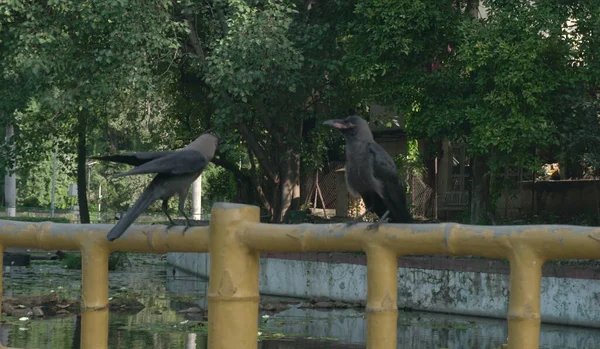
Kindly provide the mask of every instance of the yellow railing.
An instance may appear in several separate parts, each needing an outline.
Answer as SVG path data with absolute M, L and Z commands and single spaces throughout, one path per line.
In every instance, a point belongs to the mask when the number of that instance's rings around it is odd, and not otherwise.
M 208 348 L 213 349 L 253 349 L 257 348 L 259 289 L 259 252 L 365 251 L 367 256 L 367 349 L 392 349 L 397 347 L 397 258 L 401 255 L 448 255 L 457 256 L 474 255 L 492 258 L 507 258 L 510 263 L 510 297 L 507 317 L 509 334 L 508 347 L 512 349 L 531 349 L 539 347 L 540 316 L 540 287 L 543 262 L 552 259 L 600 259 L 600 229 L 593 227 L 565 226 L 473 226 L 453 224 L 384 224 L 376 231 L 366 230 L 366 223 L 348 227 L 344 224 L 311 224 L 289 225 L 264 224 L 259 222 L 259 207 L 220 203 L 213 206 L 210 227 L 191 228 L 184 235 L 181 228 L 172 228 L 167 232 L 164 226 L 132 226 L 122 238 L 110 243 L 104 238 L 112 225 L 76 225 L 43 223 L 39 224 L 5 221 L 0 225 L 0 252 L 6 247 L 13 246 L 48 249 L 82 250 L 82 314 L 81 349 L 107 348 L 108 332 L 108 254 L 113 251 L 149 252 L 155 253 L 176 252 L 211 252 L 209 291 L 208 297 L 209 319 Z
M 112 251 L 124 251 L 154 253 L 179 252 L 207 252 L 209 241 L 209 227 L 201 227 L 190 229 L 183 235 L 180 227 L 172 228 L 167 232 L 165 226 L 132 226 L 123 237 L 112 242 L 107 242 L 106 235 L 113 225 L 101 224 L 78 225 L 47 223 L 34 223 L 11 221 L 0 221 L 0 254 L 7 247 L 21 247 L 45 249 L 80 250 L 82 255 L 81 336 L 81 349 L 108 349 L 108 257 Z M 2 289 L 2 280 L 0 276 L 0 301 Z M 2 270 L 2 261 L 0 261 L 0 274 Z

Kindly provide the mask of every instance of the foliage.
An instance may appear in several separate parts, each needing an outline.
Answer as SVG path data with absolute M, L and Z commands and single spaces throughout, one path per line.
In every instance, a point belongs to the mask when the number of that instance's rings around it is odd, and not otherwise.
M 218 167 L 211 163 L 205 170 L 202 175 L 202 190 L 204 194 L 203 199 L 207 200 L 203 202 L 203 210 L 209 211 L 213 203 L 218 202 L 231 202 L 236 194 L 236 184 L 232 173 L 221 167 Z
M 182 64 L 188 72 L 199 77 L 199 83 L 209 90 L 207 94 L 214 106 L 214 117 L 211 121 L 223 138 L 222 153 L 226 154 L 247 147 L 249 173 L 263 205 L 276 221 L 284 220 L 299 183 L 300 157 L 296 149 L 324 150 L 319 138 L 324 134 L 314 130 L 325 114 L 340 114 L 346 111 L 351 95 L 339 93 L 347 87 L 341 63 L 341 54 L 337 42 L 339 21 L 347 11 L 348 5 L 338 1 L 313 3 L 272 0 L 267 1 L 242 1 L 220 2 L 210 10 L 196 2 L 184 12 L 193 30 L 190 34 L 191 48 Z M 317 167 L 323 158 L 313 152 L 306 164 Z M 189 13 L 197 17 L 194 21 Z
M 351 4 L 337 1 L 308 4 L 300 1 L 220 1 L 209 4 L 197 1 L 181 1 L 173 9 L 170 1 L 150 2 L 128 1 L 96 2 L 42 2 L 20 1 L 3 4 L 3 55 L 2 86 L 20 85 L 24 87 L 17 95 L 2 94 L 3 119 L 17 122 L 16 154 L 5 158 L 18 160 L 19 170 L 27 173 L 45 158 L 45 148 L 53 143 L 38 144 L 33 141 L 41 130 L 52 135 L 60 147 L 60 158 L 64 163 L 72 162 L 78 145 L 80 187 L 89 186 L 92 202 L 98 203 L 97 190 L 101 183 L 106 207 L 126 208 L 146 180 L 140 177 L 106 182 L 108 170 L 98 165 L 90 173 L 91 185 L 80 180 L 85 169 L 80 160 L 85 152 L 100 153 L 120 151 L 180 147 L 209 126 L 215 126 L 223 139 L 220 161 L 234 176 L 237 197 L 253 202 L 248 190 L 256 192 L 275 220 L 283 218 L 298 185 L 300 165 L 307 169 L 321 167 L 332 139 L 331 132 L 317 127 L 325 116 L 345 114 L 354 97 L 344 71 L 338 39 L 343 18 L 350 14 Z M 91 142 L 83 149 L 85 138 L 77 137 L 83 132 Z M 213 194 L 229 198 L 233 192 Z M 212 186 L 223 188 L 224 184 L 217 181 Z M 301 159 L 299 153 L 308 155 Z
M 453 5 L 452 0 L 422 0 L 412 1 L 402 0 L 398 1 L 392 0 L 377 1 L 371 0 L 357 0 L 352 17 L 347 26 L 345 63 L 353 72 L 353 77 L 367 93 L 369 99 L 410 110 L 418 90 L 415 81 L 434 69 L 451 56 L 450 48 L 455 45 L 460 15 Z
M 355 16 L 348 26 L 347 62 L 355 79 L 369 88 L 367 98 L 396 106 L 406 117 L 409 137 L 431 141 L 465 142 L 470 155 L 481 157 L 489 172 L 475 175 L 490 178 L 501 176 L 507 168 L 521 167 L 529 171 L 540 168 L 541 161 L 559 153 L 562 159 L 597 166 L 599 140 L 590 130 L 599 129 L 597 93 L 600 71 L 597 60 L 598 38 L 594 33 L 600 30 L 600 3 L 593 1 L 574 2 L 499 0 L 481 1 L 487 7 L 487 18 L 474 17 L 476 1 L 468 1 L 457 8 L 458 2 L 442 0 L 432 1 L 388 1 L 360 0 L 356 2 Z M 491 190 L 497 194 L 503 189 L 496 178 Z
M 108 270 L 112 271 L 122 269 L 126 264 L 130 265 L 130 262 L 127 256 L 127 252 L 114 252 L 109 255 L 108 264 Z M 82 266 L 82 259 L 81 254 L 77 253 L 66 253 L 65 257 L 62 261 L 67 269 L 75 269 L 80 270 Z
M 129 1 L 91 2 L 47 2 L 17 1 L 4 3 L 2 40 L 5 48 L 3 59 L 11 63 L 4 66 L 4 86 L 11 86 L 26 78 L 32 78 L 38 88 L 19 89 L 3 99 L 26 101 L 16 110 L 27 111 L 29 115 L 40 115 L 35 119 L 41 124 L 25 123 L 22 130 L 26 135 L 31 136 L 26 130 L 30 126 L 32 133 L 43 129 L 59 135 L 61 131 L 72 132 L 74 124 L 71 116 L 89 108 L 89 117 L 97 122 L 105 115 L 122 110 L 122 103 L 131 103 L 136 88 L 145 91 L 152 85 L 152 78 L 157 62 L 153 60 L 161 55 L 174 52 L 177 47 L 175 27 L 170 24 L 169 1 L 146 3 L 133 0 Z M 26 137 L 20 144 L 21 149 L 28 145 Z M 6 112 L 12 113 L 14 109 L 7 109 Z M 16 98 L 23 93 L 23 98 Z
M 64 264 L 67 269 L 76 269 L 80 270 L 81 268 L 82 260 L 81 255 L 73 253 L 67 253 L 64 258 L 63 261 Z
M 497 154 L 491 165 L 492 169 L 513 164 L 519 166 L 531 165 L 533 148 L 544 150 L 555 144 L 556 121 L 565 111 L 564 92 L 571 89 L 570 73 L 568 69 L 569 43 L 562 39 L 562 25 L 568 19 L 549 2 L 542 2 L 534 5 L 514 6 L 515 2 L 489 1 L 490 11 L 483 27 L 478 22 L 466 21 L 461 29 L 465 39 L 460 45 L 456 67 L 468 77 L 468 88 L 472 93 L 464 107 L 470 153 L 485 154 L 491 151 Z
M 600 38 L 596 34 L 600 29 L 600 6 L 597 2 L 589 0 L 564 4 L 561 9 L 568 13 L 572 20 L 565 30 L 565 40 L 568 40 L 573 48 L 570 58 L 570 66 L 573 71 L 575 86 L 565 97 L 565 101 L 570 107 L 559 124 L 561 174 L 567 177 L 587 175 L 597 175 L 600 167 L 600 139 L 597 135 L 600 130 L 600 103 L 598 99 L 598 92 L 600 88 L 600 64 L 597 58 L 600 53 Z
M 560 23 L 566 19 L 559 13 L 548 16 L 549 7 L 541 8 L 540 4 L 516 6 L 514 1 L 486 1 L 490 9 L 487 20 L 471 19 L 456 8 L 451 1 L 396 1 L 394 6 L 386 6 L 380 1 L 361 1 L 356 6 L 357 24 L 352 27 L 353 41 L 350 54 L 358 78 L 375 80 L 379 85 L 374 95 L 398 106 L 407 117 L 407 130 L 413 137 L 468 142 L 469 151 L 475 154 L 487 154 L 491 151 L 508 156 L 505 163 L 514 163 L 515 159 L 530 160 L 531 146 L 546 147 L 554 143 L 552 113 L 560 113 L 563 100 L 559 97 L 568 86 L 566 77 L 568 45 L 560 40 Z M 389 23 L 396 23 L 393 31 L 383 30 Z M 496 160 L 505 160 L 500 155 Z M 356 49 L 359 44 L 363 51 Z
M 86 187 L 86 136 L 99 127 L 106 127 L 110 120 L 124 110 L 124 105 L 137 105 L 137 99 L 152 93 L 161 63 L 177 53 L 177 35 L 182 26 L 171 19 L 171 1 L 151 2 L 121 0 L 117 1 L 58 2 L 16 1 L 3 2 L 0 21 L 4 24 L 0 39 L 3 43 L 1 85 L 6 86 L 23 85 L 27 88 L 3 94 L 1 116 L 4 121 L 17 122 L 16 153 L 6 158 L 17 159 L 20 167 L 35 164 L 43 158 L 44 150 L 37 137 L 41 132 L 52 135 L 58 143 L 64 155 L 74 154 L 77 145 L 78 187 Z M 83 221 L 87 219 L 87 200 L 84 192 L 80 191 L 79 202 Z
M 145 2 L 137 0 L 86 1 L 20 0 L 0 3 L 0 120 L 16 124 L 15 154 L 7 147 L 2 148 L 2 168 L 17 159 L 21 204 L 48 205 L 49 160 L 54 144 L 59 144 L 58 206 L 63 207 L 65 184 L 85 175 L 85 154 L 93 154 L 179 148 L 211 126 L 222 139 L 221 153 L 205 174 L 204 186 L 208 201 L 220 200 L 254 202 L 257 197 L 275 222 L 285 219 L 296 198 L 301 172 L 322 168 L 326 160 L 339 159 L 344 152 L 340 136 L 319 124 L 326 118 L 343 117 L 352 109 L 367 111 L 371 102 L 393 107 L 405 116 L 407 132 L 412 140 L 466 142 L 469 154 L 485 158 L 493 178 L 509 167 L 539 168 L 540 161 L 557 152 L 571 174 L 582 163 L 592 175 L 600 166 L 600 126 L 597 94 L 600 81 L 599 49 L 600 5 L 596 0 L 554 1 L 485 0 L 487 18 L 474 18 L 477 1 L 427 0 L 284 1 L 280 0 L 237 0 L 206 2 L 197 0 Z M 112 180 L 110 176 L 127 168 L 122 165 L 96 164 L 90 171 L 89 195 L 93 203 L 99 203 L 98 190 L 101 185 L 104 208 L 126 209 L 149 181 L 145 175 Z M 419 168 L 421 160 L 411 140 L 408 156 L 397 160 L 401 172 Z M 72 166 L 78 153 L 79 169 Z
M 139 196 L 145 187 L 150 183 L 152 176 L 148 175 L 130 176 L 114 179 L 111 178 L 113 175 L 127 171 L 131 167 L 126 165 L 100 162 L 91 169 L 91 189 L 89 193 L 91 202 L 98 202 L 98 187 L 101 186 L 102 201 L 103 210 L 109 209 L 120 211 L 125 211 L 132 205 Z M 152 207 L 157 211 L 160 210 L 159 202 Z M 170 205 L 175 205 L 171 201 Z
M 63 217 L 23 217 L 25 216 L 17 217 L 13 217 L 1 216 L 0 220 L 21 221 L 26 222 L 43 222 L 64 223 L 70 223 L 70 222 L 67 218 Z
M 44 158 L 39 162 L 29 167 L 24 167 L 17 172 L 17 184 L 18 187 L 17 206 L 40 207 L 51 207 L 51 201 L 52 178 L 53 164 L 53 154 L 47 151 Z M 73 205 L 72 197 L 67 196 L 69 184 L 74 183 L 70 173 L 74 172 L 72 163 L 64 163 L 61 159 L 57 158 L 55 201 L 55 209 L 65 209 Z
M 419 152 L 417 140 L 409 140 L 407 143 L 407 154 L 400 154 L 395 157 L 394 160 L 398 169 L 399 174 L 400 178 L 404 178 L 408 179 L 410 175 L 422 174 L 424 170 L 422 157 Z

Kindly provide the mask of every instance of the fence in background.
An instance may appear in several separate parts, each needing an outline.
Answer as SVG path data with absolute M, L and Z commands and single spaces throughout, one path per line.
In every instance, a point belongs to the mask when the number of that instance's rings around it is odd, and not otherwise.
M 208 347 L 212 349 L 255 349 L 257 345 L 259 298 L 259 252 L 300 252 L 365 251 L 367 256 L 367 349 L 397 349 L 397 256 L 402 255 L 449 255 L 456 256 L 475 255 L 490 258 L 507 258 L 510 263 L 510 299 L 507 317 L 509 334 L 508 347 L 512 349 L 531 349 L 539 347 L 540 316 L 540 287 L 543 263 L 550 259 L 600 259 L 600 228 L 572 226 L 475 226 L 452 224 L 389 224 L 381 226 L 378 231 L 366 230 L 366 223 L 348 227 L 344 224 L 320 224 L 280 225 L 259 223 L 259 207 L 219 203 L 213 206 L 210 227 L 195 227 L 182 234 L 182 228 L 172 228 L 167 232 L 164 226 L 133 226 L 120 239 L 109 243 L 105 237 L 112 225 L 80 225 L 0 221 L 0 253 L 8 246 L 48 249 L 82 250 L 82 308 L 81 349 L 108 348 L 108 255 L 113 251 L 162 253 L 171 252 L 211 252 L 210 277 L 208 300 L 209 312 Z
M 16 207 L 16 217 L 46 218 L 51 217 L 50 208 L 38 207 Z M 118 217 L 126 212 L 126 210 L 121 211 L 90 211 L 90 217 L 91 223 L 115 223 Z M 167 222 L 167 217 L 161 212 L 146 212 L 138 217 L 135 221 L 139 224 L 149 224 L 163 222 Z M 72 209 L 56 209 L 54 215 L 57 218 L 64 218 L 68 220 L 72 223 L 79 223 L 79 211 Z M 0 206 L 0 219 L 7 217 L 6 212 L 6 207 Z M 209 213 L 201 214 L 201 219 L 204 220 L 211 218 Z

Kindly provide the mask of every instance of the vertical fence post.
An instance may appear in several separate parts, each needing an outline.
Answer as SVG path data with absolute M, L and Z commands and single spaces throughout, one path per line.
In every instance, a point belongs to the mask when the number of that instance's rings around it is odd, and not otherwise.
M 258 223 L 260 219 L 259 207 L 234 204 L 217 203 L 213 206 L 210 223 L 210 273 L 208 299 L 209 312 L 208 339 L 208 349 L 256 349 L 258 337 L 259 269 L 259 252 L 250 250 L 240 242 L 239 237 L 241 223 Z
M 108 262 L 109 252 L 104 246 L 94 245 L 82 247 L 81 251 L 82 259 L 82 305 L 81 328 L 81 349 L 104 349 L 108 348 L 108 322 L 109 318 L 108 299 Z
M 510 259 L 510 285 L 509 308 L 507 317 L 508 323 L 508 348 L 513 349 L 538 349 L 539 345 L 540 325 L 541 321 L 540 314 L 540 291 L 542 271 L 542 267 L 544 260 L 528 247 L 516 246 Z
M 366 250 L 367 258 L 367 306 L 366 310 L 367 314 L 367 349 L 397 349 L 397 318 L 398 314 L 397 299 L 397 282 L 398 258 L 395 252 L 381 246 L 368 246 Z

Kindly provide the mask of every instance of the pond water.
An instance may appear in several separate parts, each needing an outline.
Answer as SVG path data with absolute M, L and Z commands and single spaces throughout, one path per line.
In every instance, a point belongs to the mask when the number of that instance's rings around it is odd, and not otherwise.
M 131 266 L 125 271 L 110 272 L 109 297 L 132 296 L 145 305 L 144 309 L 134 314 L 110 314 L 109 325 L 109 348 L 146 349 L 202 349 L 206 348 L 206 324 L 202 314 L 178 312 L 194 306 L 204 307 L 208 285 L 206 280 L 189 275 L 166 264 L 164 256 L 154 255 L 130 254 Z M 261 334 L 257 349 L 365 348 L 366 319 L 363 311 L 351 309 L 318 310 L 293 307 L 277 313 L 261 313 L 259 325 Z M 428 349 L 455 348 L 501 348 L 507 338 L 506 322 L 502 320 L 451 316 L 416 312 L 401 312 L 398 321 L 398 348 Z M 44 319 L 32 318 L 23 322 L 17 318 L 3 317 L 0 327 L 0 342 L 7 347 L 74 349 L 79 347 L 79 334 L 80 319 L 77 315 Z M 33 262 L 31 268 L 17 267 L 5 267 L 3 289 L 5 296 L 35 295 L 40 296 L 54 293 L 69 298 L 79 299 L 81 287 L 80 270 L 68 270 L 59 262 Z M 542 325 L 541 348 L 550 349 L 589 349 L 600 348 L 600 330 L 560 326 Z M 263 295 L 262 299 L 278 299 Z

